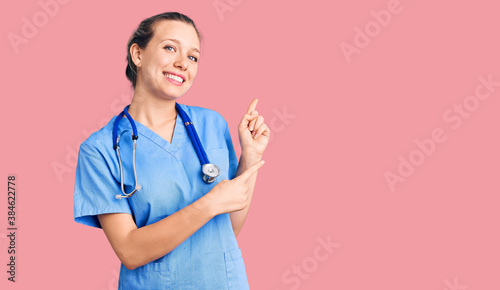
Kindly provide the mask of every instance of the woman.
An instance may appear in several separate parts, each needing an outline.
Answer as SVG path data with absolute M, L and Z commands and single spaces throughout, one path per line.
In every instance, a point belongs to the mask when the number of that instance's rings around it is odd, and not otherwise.
M 248 213 L 258 170 L 263 164 L 261 158 L 268 143 L 270 130 L 255 108 L 258 100 L 254 99 L 243 116 L 238 128 L 242 154 L 237 161 L 227 122 L 218 112 L 209 109 L 179 104 L 175 101 L 186 92 L 194 81 L 200 56 L 200 35 L 193 21 L 183 14 L 171 12 L 157 15 L 144 20 L 129 39 L 126 74 L 134 89 L 133 100 L 127 108 L 138 133 L 134 175 L 133 141 L 130 135 L 133 131 L 129 118 L 114 116 L 108 124 L 90 136 L 80 145 L 75 183 L 74 203 L 75 221 L 90 226 L 102 228 L 120 262 L 119 289 L 249 289 L 243 258 L 236 240 Z M 188 115 L 197 131 L 209 161 L 220 168 L 220 175 L 211 183 L 204 181 L 200 161 L 183 120 L 180 109 Z M 120 136 L 118 150 L 114 148 L 113 132 L 115 121 Z

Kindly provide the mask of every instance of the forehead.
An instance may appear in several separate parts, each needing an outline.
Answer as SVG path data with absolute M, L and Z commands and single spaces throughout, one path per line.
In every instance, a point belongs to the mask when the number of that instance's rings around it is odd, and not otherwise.
M 196 31 L 192 25 L 183 22 L 177 21 L 167 20 L 163 20 L 155 24 L 154 31 L 154 35 L 152 41 L 158 44 L 161 43 L 166 43 L 165 39 L 175 39 L 179 41 L 181 46 L 189 50 L 193 48 L 200 49 L 199 44 L 199 40 Z

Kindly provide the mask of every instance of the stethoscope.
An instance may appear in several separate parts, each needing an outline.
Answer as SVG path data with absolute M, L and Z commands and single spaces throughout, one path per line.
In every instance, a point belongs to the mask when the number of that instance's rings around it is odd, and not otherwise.
M 114 144 L 113 146 L 118 156 L 120 168 L 120 178 L 122 194 L 116 195 L 116 199 L 127 198 L 129 197 L 142 188 L 142 186 L 138 183 L 135 160 L 135 156 L 138 136 L 136 124 L 128 112 L 129 104 L 124 109 L 118 116 L 115 121 L 113 131 L 113 140 Z M 128 118 L 133 130 L 132 134 L 133 146 L 133 166 L 135 182 L 135 187 L 133 191 L 129 193 L 125 192 L 123 180 L 123 168 L 119 148 L 119 141 L 120 137 L 118 134 L 118 126 L 119 122 L 124 115 Z M 216 165 L 209 162 L 205 151 L 199 138 L 193 123 L 185 112 L 177 102 L 174 106 L 182 119 L 198 157 L 202 165 L 203 181 L 208 184 L 214 182 L 216 177 L 220 175 L 220 168 Z

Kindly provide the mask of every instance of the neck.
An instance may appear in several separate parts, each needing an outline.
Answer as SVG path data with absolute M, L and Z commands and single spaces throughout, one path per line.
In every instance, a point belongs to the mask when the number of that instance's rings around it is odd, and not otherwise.
M 144 95 L 134 91 L 134 95 L 128 111 L 132 118 L 137 121 L 149 127 L 160 127 L 169 123 L 175 120 L 177 116 L 177 112 L 175 108 L 176 99 L 161 99 L 152 97 L 148 97 Z

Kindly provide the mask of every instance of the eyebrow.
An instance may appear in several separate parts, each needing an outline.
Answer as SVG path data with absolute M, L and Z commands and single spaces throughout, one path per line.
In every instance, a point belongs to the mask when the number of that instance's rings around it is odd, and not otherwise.
M 173 41 L 174 42 L 178 44 L 179 45 L 181 45 L 180 41 L 176 39 L 164 39 L 159 43 L 162 43 L 167 40 Z M 198 50 L 200 49 L 194 48 L 190 49 L 193 50 L 199 53 L 200 54 L 202 53 Z

